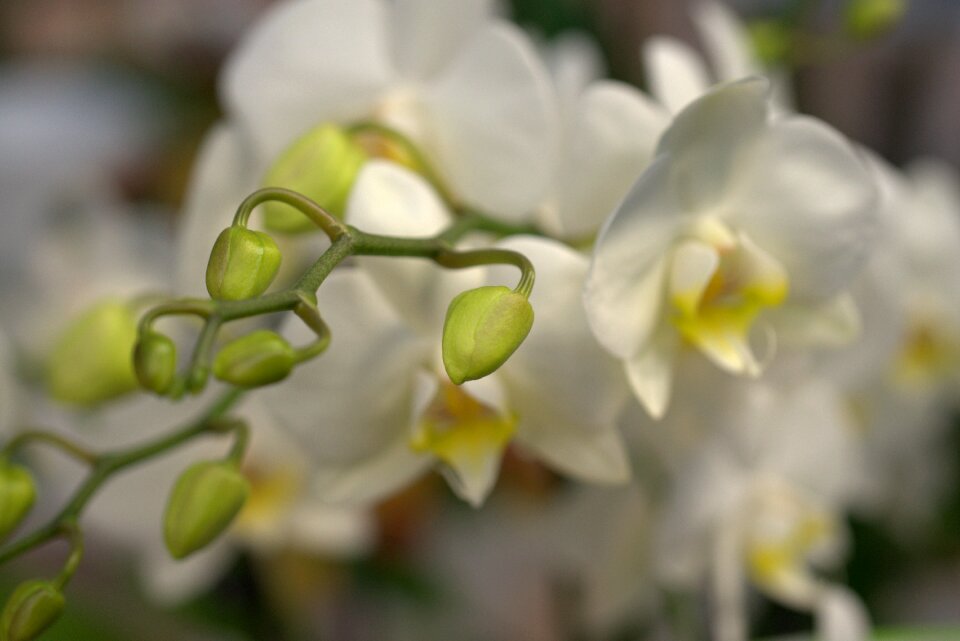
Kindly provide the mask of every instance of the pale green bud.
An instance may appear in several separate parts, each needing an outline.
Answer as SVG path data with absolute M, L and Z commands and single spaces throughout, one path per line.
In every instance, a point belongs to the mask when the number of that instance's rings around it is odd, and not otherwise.
M 533 309 L 526 297 L 504 286 L 486 286 L 463 292 L 452 300 L 446 314 L 442 342 L 442 353 L 444 365 L 450 379 L 456 384 L 486 376 L 501 366 L 520 345 L 530 331 L 533 321 Z
M 211 298 L 222 300 L 244 300 L 262 294 L 271 284 L 279 269 L 281 261 L 280 251 L 275 242 L 268 234 L 238 226 L 232 226 L 223 230 L 214 244 L 206 271 L 206 286 Z
M 30 641 L 37 638 L 57 620 L 64 610 L 65 600 L 59 589 L 46 580 L 30 580 L 19 585 L 8 600 L 0 617 L 0 641 Z
M 47 384 L 50 395 L 59 401 L 82 406 L 92 406 L 137 389 L 137 382 L 132 363 L 131 354 L 137 338 L 137 317 L 132 307 L 120 301 L 110 300 L 96 305 L 71 323 L 55 343 L 47 364 Z
M 221 349 L 214 360 L 213 369 L 214 375 L 219 379 L 237 386 L 246 388 L 262 386 L 282 380 L 290 373 L 296 362 L 295 353 L 292 347 L 284 338 L 269 330 L 258 330 L 248 335 L 230 342 Z
M 283 152 L 267 173 L 263 182 L 263 187 L 283 187 L 297 192 L 312 200 L 336 217 L 343 218 L 349 195 L 358 174 L 367 157 L 362 147 L 340 128 L 331 124 L 323 124 L 313 129 L 296 140 Z M 313 231 L 318 228 L 307 217 L 296 209 L 280 202 L 272 201 L 264 205 L 266 227 L 272 230 L 289 233 Z
M 36 489 L 34 480 L 30 472 L 26 468 L 3 460 L 0 464 L 0 541 L 8 535 L 19 525 L 29 512 L 33 505 L 36 495 Z
M 141 386 L 158 394 L 163 394 L 167 392 L 173 383 L 176 372 L 176 346 L 170 338 L 162 334 L 154 332 L 149 332 L 141 336 L 134 350 L 134 367 L 137 378 Z
M 249 493 L 249 483 L 239 470 L 236 464 L 228 461 L 205 461 L 194 464 L 185 471 L 176 482 L 167 505 L 164 521 L 164 536 L 167 549 L 174 558 L 181 559 L 206 546 L 217 538 L 229 525 L 242 508 Z
M 844 9 L 844 25 L 848 34 L 859 40 L 869 40 L 882 36 L 894 27 L 903 16 L 907 8 L 906 0 L 849 0 Z

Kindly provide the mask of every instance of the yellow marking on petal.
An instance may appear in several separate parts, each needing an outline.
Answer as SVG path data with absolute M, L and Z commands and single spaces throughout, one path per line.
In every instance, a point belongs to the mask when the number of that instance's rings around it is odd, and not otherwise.
M 718 242 L 713 247 L 720 260 L 706 284 L 694 283 L 687 287 L 670 291 L 670 300 L 674 309 L 672 321 L 684 339 L 701 350 L 720 366 L 738 373 L 758 374 L 759 366 L 749 344 L 748 335 L 759 314 L 765 309 L 779 306 L 786 298 L 789 289 L 787 275 L 778 262 L 755 245 L 742 234 L 733 241 L 732 231 L 723 232 L 722 222 L 708 226 L 700 225 L 694 230 L 703 231 L 705 237 L 692 242 Z M 692 253 L 689 242 L 675 250 L 673 261 L 690 261 Z M 680 273 L 689 272 L 693 267 L 675 264 L 674 271 Z
M 302 474 L 295 470 L 279 467 L 269 469 L 245 467 L 243 471 L 250 483 L 250 492 L 246 502 L 236 521 L 236 528 L 250 530 L 262 528 L 273 524 L 285 515 L 303 490 L 304 480 Z
M 894 366 L 894 380 L 903 387 L 912 388 L 927 388 L 953 377 L 960 369 L 960 343 L 945 331 L 942 324 L 931 318 L 916 318 L 910 322 Z
M 514 434 L 517 420 L 515 416 L 504 416 L 471 396 L 462 388 L 445 381 L 441 385 L 436 396 L 428 408 L 411 440 L 411 447 L 418 452 L 430 452 L 455 469 L 467 467 L 475 469 L 481 467 L 490 456 L 499 456 Z

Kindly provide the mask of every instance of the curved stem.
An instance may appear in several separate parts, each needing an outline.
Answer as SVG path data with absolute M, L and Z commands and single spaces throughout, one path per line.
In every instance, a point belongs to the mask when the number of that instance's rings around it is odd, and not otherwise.
M 34 442 L 41 442 L 55 447 L 67 454 L 91 466 L 96 464 L 98 459 L 97 455 L 67 438 L 48 430 L 30 429 L 19 433 L 4 446 L 2 454 L 6 456 L 13 454 L 23 447 Z
M 233 225 L 237 226 L 246 227 L 250 216 L 255 207 L 265 202 L 274 201 L 280 202 L 295 208 L 306 216 L 323 231 L 333 241 L 347 233 L 347 226 L 315 202 L 299 193 L 288 189 L 276 187 L 267 187 L 255 191 L 242 202 L 235 215 Z
M 63 569 L 54 581 L 54 585 L 58 590 L 62 590 L 75 574 L 81 561 L 84 550 L 83 535 L 75 519 L 71 519 L 62 523 L 60 527 L 60 534 L 66 537 L 71 546 L 71 550 Z
M 82 484 L 77 488 L 71 498 L 56 516 L 38 530 L 0 550 L 0 564 L 49 541 L 62 533 L 64 525 L 76 521 L 100 486 L 117 473 L 141 461 L 155 457 L 202 434 L 216 431 L 210 427 L 242 397 L 243 390 L 234 389 L 225 393 L 216 401 L 195 421 L 170 434 L 163 436 L 138 447 L 99 455 L 96 464 Z

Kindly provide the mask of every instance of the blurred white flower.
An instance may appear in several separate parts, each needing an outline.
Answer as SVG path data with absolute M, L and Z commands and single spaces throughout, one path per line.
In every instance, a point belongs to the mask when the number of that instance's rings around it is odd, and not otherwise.
M 734 374 L 758 376 L 779 335 L 799 337 L 806 326 L 831 327 L 833 337 L 856 335 L 856 318 L 844 293 L 868 254 L 874 223 L 875 190 L 872 179 L 849 144 L 833 130 L 813 118 L 772 116 L 765 81 L 751 79 L 717 87 L 685 108 L 661 137 L 655 158 L 599 234 L 585 290 L 585 304 L 592 329 L 603 346 L 624 362 L 633 391 L 653 417 L 662 416 L 670 399 L 675 358 L 686 343 L 723 369 Z M 759 357 L 750 337 L 758 328 L 767 342 Z
M 592 341 L 578 298 L 588 259 L 555 241 L 526 237 L 507 240 L 499 245 L 525 254 L 537 268 L 537 283 L 531 298 L 536 316 L 531 333 L 506 364 L 491 376 L 457 387 L 451 383 L 440 365 L 440 337 L 446 306 L 457 293 L 489 282 L 504 283 L 516 278 L 516 270 L 502 267 L 446 272 L 424 260 L 370 257 L 359 261 L 361 267 L 336 270 L 319 291 L 320 309 L 334 333 L 330 349 L 314 362 L 299 367 L 285 384 L 263 391 L 272 411 L 309 446 L 333 500 L 364 501 L 392 492 L 429 467 L 438 465 L 458 494 L 475 505 L 481 503 L 496 481 L 502 452 L 512 439 L 560 471 L 592 482 L 619 482 L 630 475 L 614 421 L 626 394 L 615 364 Z M 449 214 L 425 181 L 390 163 L 372 162 L 362 171 L 346 218 L 370 232 L 406 236 L 429 236 L 450 224 Z

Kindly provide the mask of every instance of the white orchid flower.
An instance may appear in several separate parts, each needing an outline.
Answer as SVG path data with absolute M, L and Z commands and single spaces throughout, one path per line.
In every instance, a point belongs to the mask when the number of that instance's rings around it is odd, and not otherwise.
M 855 335 L 856 319 L 843 292 L 865 259 L 870 246 L 875 191 L 872 180 L 849 144 L 826 125 L 807 117 L 772 117 L 765 81 L 750 79 L 715 88 L 682 111 L 659 140 L 656 157 L 600 232 L 585 290 L 585 304 L 591 326 L 600 344 L 624 362 L 633 391 L 653 417 L 662 416 L 670 400 L 675 358 L 684 345 L 693 347 L 722 369 L 737 375 L 758 376 L 777 338 L 801 336 L 803 327 L 831 328 L 833 337 Z M 758 355 L 750 337 L 758 328 L 765 335 L 766 349 Z
M 694 589 L 712 574 L 716 639 L 747 639 L 743 586 L 747 579 L 768 597 L 791 607 L 815 612 L 822 639 L 833 641 L 865 639 L 868 626 L 863 608 L 849 591 L 817 576 L 813 569 L 837 564 L 846 546 L 843 515 L 856 489 L 862 459 L 858 441 L 837 389 L 815 382 L 794 383 L 790 389 L 744 380 L 715 413 L 717 423 L 709 436 L 672 472 L 675 481 L 666 501 L 663 518 L 657 523 L 659 571 L 668 584 Z
M 222 94 L 228 119 L 212 132 L 200 160 L 188 202 L 182 252 L 191 268 L 190 283 L 201 278 L 194 265 L 206 259 L 218 232 L 229 223 L 237 204 L 261 184 L 267 171 L 291 142 L 319 125 L 372 121 L 399 129 L 419 146 L 458 201 L 516 222 L 527 220 L 549 185 L 557 143 L 558 111 L 550 80 L 527 37 L 515 27 L 493 16 L 488 1 L 438 2 L 431 0 L 304 0 L 278 3 L 251 31 L 228 62 L 222 78 Z
M 279 421 L 299 435 L 325 476 L 325 494 L 333 500 L 368 501 L 395 490 L 434 465 L 440 467 L 457 494 L 474 504 L 481 503 L 496 482 L 502 450 L 513 440 L 559 471 L 593 482 L 620 482 L 630 475 L 614 421 L 626 394 L 613 361 L 594 345 L 577 294 L 587 268 L 586 258 L 556 242 L 533 238 L 515 238 L 501 244 L 525 254 L 537 267 L 537 284 L 531 299 L 536 317 L 531 333 L 505 365 L 489 377 L 455 387 L 439 365 L 441 330 L 447 304 L 458 292 L 490 282 L 501 284 L 517 277 L 515 271 L 504 267 L 445 272 L 426 261 L 371 258 L 359 262 L 361 267 L 336 270 L 319 291 L 320 308 L 333 332 L 331 347 L 322 357 L 298 368 L 283 385 L 262 392 Z M 372 161 L 361 174 L 346 216 L 353 224 L 373 232 L 404 236 L 426 236 L 442 230 L 451 217 L 426 182 L 396 165 Z
M 754 51 L 751 39 L 746 27 L 735 13 L 725 4 L 717 0 L 698 0 L 691 5 L 691 16 L 706 53 L 706 61 L 693 47 L 678 39 L 667 36 L 653 36 L 643 44 L 642 56 L 651 95 L 670 113 L 675 114 L 708 91 L 713 84 L 730 82 L 753 76 L 765 76 L 772 82 L 774 106 L 788 110 L 792 102 L 788 83 L 780 71 L 764 68 Z

